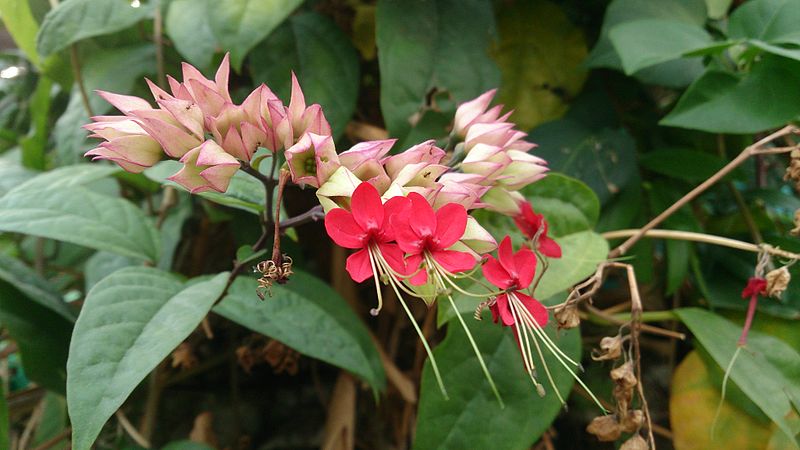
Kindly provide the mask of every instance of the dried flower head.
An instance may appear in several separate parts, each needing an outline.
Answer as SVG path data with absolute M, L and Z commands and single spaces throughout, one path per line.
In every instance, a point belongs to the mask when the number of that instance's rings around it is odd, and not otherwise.
M 636 434 L 623 443 L 619 450 L 648 450 L 648 445 L 646 440 L 640 436 L 641 435 Z
M 603 442 L 611 442 L 617 440 L 620 436 L 622 432 L 622 429 L 615 416 L 611 415 L 605 415 L 603 416 L 599 416 L 593 419 L 591 423 L 587 426 L 586 431 L 591 434 L 597 437 L 597 439 Z
M 262 274 L 258 281 L 259 285 L 257 289 L 257 294 L 261 300 L 264 300 L 266 295 L 272 296 L 271 288 L 274 283 L 283 284 L 287 282 L 289 278 L 293 273 L 292 269 L 293 259 L 285 254 L 281 256 L 280 265 L 272 260 L 261 261 L 254 270 Z
M 569 329 L 578 327 L 580 324 L 580 318 L 578 313 L 577 304 L 573 303 L 563 303 L 554 309 L 554 317 L 556 320 L 559 329 Z
M 611 337 L 605 337 L 600 340 L 600 349 L 593 349 L 592 354 L 592 359 L 596 361 L 614 360 L 621 357 L 623 340 L 622 336 L 618 334 L 618 335 Z
M 629 361 L 614 369 L 610 372 L 610 376 L 615 383 L 620 386 L 627 389 L 636 386 L 637 380 L 633 370 L 633 365 L 631 361 Z
M 637 409 L 635 410 L 631 410 L 624 416 L 620 422 L 621 427 L 623 432 L 629 433 L 633 433 L 640 429 L 644 421 L 644 415 L 642 410 Z
M 790 234 L 794 235 L 795 236 L 800 236 L 800 209 L 799 209 L 795 211 L 794 216 L 794 226 L 795 226 L 791 231 L 790 229 Z
M 767 273 L 766 278 L 767 282 L 766 293 L 769 297 L 780 299 L 783 292 L 787 289 L 788 285 L 791 280 L 791 276 L 786 266 L 784 266 Z

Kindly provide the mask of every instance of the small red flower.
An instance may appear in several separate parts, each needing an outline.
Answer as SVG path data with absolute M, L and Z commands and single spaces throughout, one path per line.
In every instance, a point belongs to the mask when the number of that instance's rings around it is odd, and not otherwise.
M 540 228 L 544 228 L 538 238 L 538 251 L 543 255 L 550 258 L 560 258 L 562 254 L 561 248 L 557 242 L 548 236 L 548 225 L 542 214 L 536 214 L 529 202 L 520 202 L 520 208 L 521 212 L 514 217 L 516 225 L 527 239 L 533 239 L 536 235 Z
M 767 283 L 766 279 L 759 277 L 751 277 L 742 292 L 742 299 L 749 299 L 749 303 L 744 326 L 743 327 L 742 332 L 738 341 L 738 345 L 742 346 L 746 345 L 748 334 L 752 324 L 756 310 L 759 296 L 766 294 Z
M 514 254 L 510 238 L 506 236 L 499 246 L 497 259 L 489 255 L 487 260 L 482 267 L 484 276 L 488 281 L 497 287 L 507 291 L 497 296 L 496 300 L 490 307 L 495 323 L 501 320 L 504 326 L 517 326 L 515 318 L 517 314 L 512 312 L 511 302 L 516 298 L 529 313 L 539 327 L 544 327 L 548 321 L 548 313 L 546 308 L 537 300 L 518 291 L 528 287 L 533 280 L 536 268 L 536 255 L 529 249 L 523 248 Z
M 743 299 L 748 299 L 754 296 L 764 295 L 766 293 L 767 281 L 766 279 L 759 277 L 751 277 L 748 281 L 747 285 L 743 290 L 741 295 Z
M 425 263 L 420 271 L 415 270 L 429 257 L 450 274 L 471 270 L 476 265 L 476 259 L 468 253 L 447 249 L 463 237 L 467 224 L 467 212 L 463 205 L 453 203 L 447 204 L 435 211 L 425 198 L 417 193 L 412 192 L 407 197 L 410 202 L 410 208 L 403 214 L 395 214 L 392 219 L 392 227 L 400 249 L 409 254 L 406 261 L 411 272 L 417 271 L 410 279 L 412 285 L 422 285 L 427 282 L 428 274 Z
M 383 257 L 391 269 L 402 274 L 406 274 L 406 265 L 403 258 L 403 251 L 393 242 L 394 238 L 389 222 L 392 216 L 401 212 L 409 206 L 408 201 L 405 197 L 395 197 L 383 204 L 377 189 L 364 181 L 355 190 L 351 198 L 351 211 L 337 208 L 327 213 L 325 217 L 325 225 L 327 233 L 336 244 L 342 247 L 359 250 L 347 258 L 346 269 L 354 281 L 361 282 L 373 276 L 376 272 L 374 258 Z

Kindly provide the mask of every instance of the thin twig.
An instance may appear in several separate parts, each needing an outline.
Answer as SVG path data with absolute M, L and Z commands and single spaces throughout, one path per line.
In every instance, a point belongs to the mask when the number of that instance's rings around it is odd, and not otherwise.
M 763 150 L 760 148 L 774 140 L 789 134 L 797 132 L 797 128 L 791 125 L 789 125 L 775 132 L 747 147 L 731 161 L 712 176 L 696 187 L 654 218 L 638 231 L 639 232 L 629 238 L 609 253 L 609 258 L 615 258 L 623 255 L 649 231 L 653 229 L 678 210 L 704 192 L 735 169 L 751 156 L 758 154 L 767 154 L 775 151 L 775 149 L 767 150 Z M 786 151 L 790 151 L 792 148 L 788 147 Z
M 676 332 L 647 324 L 641 324 L 641 331 L 649 334 L 667 337 L 673 339 L 685 340 L 686 336 L 684 333 Z M 585 307 L 590 314 L 602 319 L 604 322 L 615 325 L 623 325 L 629 322 L 615 316 L 604 313 L 605 312 L 587 303 Z
M 70 46 L 70 54 L 71 66 L 75 80 L 79 88 L 79 91 L 85 110 L 89 117 L 93 117 L 95 115 L 91 106 L 87 90 L 83 80 L 81 66 L 76 44 L 74 44 Z
M 163 16 L 161 8 L 161 1 L 157 0 L 154 6 L 153 38 L 154 38 L 157 75 L 157 82 L 160 87 L 165 87 L 166 83 L 163 49 Z
M 71 427 L 68 427 L 60 433 L 36 447 L 32 450 L 47 450 L 53 447 L 71 435 L 72 431 Z
M 116 411 L 116 416 L 121 426 L 136 444 L 142 447 L 149 448 L 151 447 L 150 442 L 140 434 L 127 418 L 121 409 Z
M 701 233 L 685 231 L 658 229 L 651 229 L 642 233 L 642 229 L 625 229 L 607 232 L 602 234 L 602 237 L 608 240 L 640 235 L 646 237 L 661 239 L 670 239 L 690 241 L 705 243 L 746 251 L 757 253 L 764 251 L 774 256 L 794 260 L 800 259 L 800 254 L 790 252 L 765 244 L 759 245 L 724 237 Z
M 316 222 L 325 218 L 325 214 L 321 205 L 317 205 L 306 212 L 293 217 L 280 221 L 280 229 L 283 230 L 312 222 Z

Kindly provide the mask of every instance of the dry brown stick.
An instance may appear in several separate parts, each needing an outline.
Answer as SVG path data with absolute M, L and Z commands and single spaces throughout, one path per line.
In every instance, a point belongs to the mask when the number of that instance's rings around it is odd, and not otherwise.
M 650 230 L 657 226 L 674 213 L 719 181 L 735 169 L 751 156 L 757 154 L 762 154 L 773 153 L 775 149 L 769 150 L 761 150 L 761 147 L 776 139 L 792 133 L 797 132 L 797 128 L 791 125 L 789 125 L 775 132 L 747 147 L 736 157 L 711 177 L 693 189 L 672 205 L 653 219 L 640 229 L 638 233 L 629 238 L 609 253 L 609 258 L 615 258 L 623 255 Z M 785 152 L 791 150 L 790 146 Z
M 121 409 L 116 411 L 116 416 L 119 422 L 122 427 L 126 432 L 134 441 L 138 445 L 147 448 L 151 448 L 150 442 L 145 437 L 141 435 L 131 423 Z
M 651 416 L 646 398 L 644 393 L 641 369 L 641 354 L 639 342 L 639 335 L 642 328 L 641 317 L 643 309 L 633 266 L 631 265 L 626 265 L 626 269 L 631 297 L 631 343 L 634 349 L 634 354 L 636 370 L 636 375 L 638 379 L 637 387 L 640 399 L 642 403 L 642 409 L 647 423 L 649 444 L 652 450 L 656 449 L 653 433 Z
M 71 427 L 68 427 L 62 431 L 62 432 L 48 440 L 44 442 L 40 445 L 34 448 L 33 450 L 47 450 L 53 447 L 62 441 L 70 436 L 72 431 Z
M 686 337 L 684 333 L 676 332 L 647 324 L 641 324 L 641 331 L 646 333 L 670 338 L 674 339 L 685 340 Z M 621 320 L 611 315 L 606 314 L 605 312 L 591 305 L 587 304 L 585 306 L 589 312 L 614 325 L 623 325 L 627 323 L 627 321 Z

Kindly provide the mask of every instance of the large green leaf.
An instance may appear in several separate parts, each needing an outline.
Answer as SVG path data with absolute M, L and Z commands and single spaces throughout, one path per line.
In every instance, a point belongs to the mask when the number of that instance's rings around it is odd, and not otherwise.
M 22 183 L 15 188 L 14 191 L 27 190 L 43 191 L 48 190 L 58 190 L 62 188 L 82 186 L 104 179 L 121 171 L 118 166 L 109 164 L 79 164 L 77 165 L 65 166 L 44 172 Z
M 625 73 L 631 75 L 647 67 L 677 59 L 686 53 L 711 45 L 713 41 L 712 37 L 701 26 L 676 20 L 654 19 L 645 19 L 626 22 L 613 28 L 609 31 L 609 37 L 620 59 Z
M 195 283 L 184 289 L 182 283 L 169 273 L 151 268 L 137 267 L 119 270 L 97 284 L 88 294 L 75 327 L 67 363 L 67 393 L 69 413 L 73 428 L 73 447 L 79 450 L 88 450 L 109 417 L 120 407 L 136 386 L 194 330 L 209 311 L 217 297 L 221 294 L 227 279 L 227 273 L 221 273 L 209 280 Z
M 543 179 L 524 188 L 521 193 L 529 200 L 537 213 L 542 213 L 547 219 L 549 228 L 548 233 L 552 236 L 562 236 L 581 231 L 590 230 L 597 224 L 600 212 L 600 204 L 597 196 L 588 186 L 577 180 L 558 173 L 552 173 Z
M 212 31 L 206 1 L 202 0 L 171 0 L 165 18 L 165 31 L 178 51 L 187 61 L 201 69 L 207 69 L 211 65 L 215 51 L 220 47 Z
M 0 321 L 17 344 L 19 348 L 26 373 L 30 378 L 48 389 L 61 393 L 65 391 L 66 374 L 64 370 L 73 322 L 51 308 L 29 298 L 27 293 L 21 292 L 9 283 L 0 280 Z
M 499 101 L 515 111 L 512 119 L 525 130 L 547 121 L 560 117 L 566 111 L 568 99 L 575 97 L 582 87 L 587 74 L 580 64 L 587 55 L 587 48 L 583 32 L 573 24 L 559 6 L 548 1 L 523 2 L 503 2 L 497 12 L 499 40 L 493 47 L 493 57 L 502 71 L 502 83 L 498 97 Z
M 381 84 L 381 108 L 386 125 L 391 135 L 403 138 L 407 134 L 426 107 L 426 97 L 434 88 L 438 92 L 446 92 L 453 101 L 463 102 L 499 85 L 499 72 L 487 54 L 490 41 L 494 33 L 494 22 L 491 2 L 487 0 L 379 0 L 376 14 L 376 32 Z
M 692 84 L 680 99 L 675 107 L 660 123 L 664 125 L 693 129 L 717 133 L 754 133 L 780 126 L 797 117 L 800 112 L 800 61 L 765 55 L 760 62 L 755 63 L 751 71 L 741 77 L 730 73 L 717 70 L 710 70 Z
M 253 47 L 265 38 L 301 4 L 303 0 L 207 0 L 206 10 L 211 22 L 211 29 L 224 50 L 230 51 L 232 66 L 238 71 L 247 55 Z
M 22 164 L 26 167 L 37 170 L 44 170 L 46 162 L 45 157 L 46 145 L 48 141 L 48 118 L 50 110 L 52 81 L 46 77 L 40 77 L 30 103 L 31 125 L 30 130 L 27 136 L 20 140 L 20 144 L 22 152 Z
M 360 83 L 358 54 L 345 33 L 329 18 L 313 12 L 292 16 L 251 53 L 250 65 L 253 77 L 257 82 L 265 82 L 282 98 L 288 99 L 291 87 L 290 72 L 295 71 L 308 104 L 319 103 L 332 127 L 334 138 L 338 138 L 344 130 L 355 109 Z
M 701 27 L 707 19 L 706 6 L 703 0 L 662 0 L 658 1 L 644 0 L 613 0 L 605 11 L 601 33 L 596 45 L 592 50 L 586 62 L 589 67 L 603 67 L 621 70 L 622 66 L 621 61 L 609 37 L 610 30 L 619 25 L 628 22 L 647 19 L 660 19 L 675 20 Z M 703 63 L 698 59 L 682 59 L 659 64 L 636 73 L 636 77 L 642 81 L 648 83 L 679 87 L 687 85 L 703 72 Z
M 730 373 L 730 379 L 774 422 L 798 445 L 797 436 L 800 431 L 800 418 L 795 414 L 791 399 L 800 397 L 800 354 L 784 342 L 774 337 L 756 332 L 750 332 L 747 345 L 740 353 Z M 720 367 L 724 368 L 728 366 L 736 350 L 741 328 L 716 314 L 697 308 L 688 308 L 675 311 L 703 347 Z
M 505 404 L 505 408 L 501 409 L 459 324 L 452 320 L 448 326 L 447 338 L 433 350 L 450 400 L 444 399 L 432 373 L 430 363 L 426 363 L 423 373 L 414 449 L 528 449 L 550 425 L 561 410 L 561 405 L 547 381 L 538 354 L 534 359 L 541 381 L 548 391 L 544 398 L 538 397 L 536 390 L 525 372 L 520 352 L 510 330 L 493 323 L 486 316 L 482 322 L 471 321 L 471 314 L 465 318 Z M 556 334 L 551 324 L 546 331 L 560 348 L 573 359 L 580 358 L 580 334 L 577 328 Z M 545 359 L 561 395 L 566 398 L 575 380 L 549 353 L 545 353 Z
M 151 44 L 130 45 L 117 47 L 112 50 L 94 50 L 82 57 L 82 71 L 86 88 L 90 92 L 89 101 L 94 115 L 101 115 L 111 111 L 112 106 L 101 97 L 91 91 L 100 89 L 112 92 L 129 93 L 137 80 L 141 80 L 142 75 L 155 73 L 155 47 Z M 89 116 L 82 101 L 79 88 L 76 84 L 72 90 L 69 102 L 65 111 L 56 122 L 53 131 L 53 138 L 56 144 L 57 159 L 60 164 L 73 164 L 87 161 L 81 156 L 84 152 L 97 145 L 97 140 L 87 140 L 87 131 L 80 127 L 89 122 Z
M 751 0 L 741 5 L 731 14 L 728 27 L 728 32 L 731 38 L 756 39 L 775 44 L 800 44 L 800 29 L 797 24 L 800 20 L 800 0 Z
M 34 65 L 38 67 L 40 63 L 38 54 L 36 50 L 36 36 L 39 26 L 31 11 L 28 0 L 0 0 L 0 16 L 1 17 L 6 29 L 12 37 L 18 48 L 24 52 L 27 57 Z
M 24 294 L 31 300 L 63 317 L 73 323 L 75 319 L 73 312 L 69 309 L 59 293 L 48 281 L 17 259 L 1 254 L 0 255 L 0 279 L 8 283 Z
M 158 234 L 151 220 L 145 216 L 142 210 L 125 200 L 96 193 L 84 187 L 65 187 L 55 190 L 15 189 L 0 198 L 0 230 L 26 234 L 59 240 L 149 261 L 157 261 L 160 249 Z
M 46 56 L 65 48 L 74 43 L 87 38 L 113 33 L 129 27 L 148 17 L 152 14 L 152 3 L 144 3 L 134 8 L 131 2 L 124 0 L 104 0 L 99 2 L 94 0 L 70 0 L 61 2 L 46 15 L 37 36 L 37 49 L 40 56 Z
M 710 177 L 723 167 L 727 162 L 718 156 L 706 152 L 677 148 L 661 148 L 639 156 L 640 165 L 653 172 L 689 182 L 701 182 Z
M 232 286 L 227 297 L 214 308 L 215 312 L 254 331 L 276 339 L 302 353 L 345 369 L 362 378 L 375 388 L 381 390 L 385 387 L 385 378 L 380 359 L 365 327 L 340 296 L 329 286 L 313 276 L 297 271 L 286 285 L 277 285 L 272 288 L 273 295 L 262 302 L 256 295 L 257 282 L 250 278 L 238 278 Z

